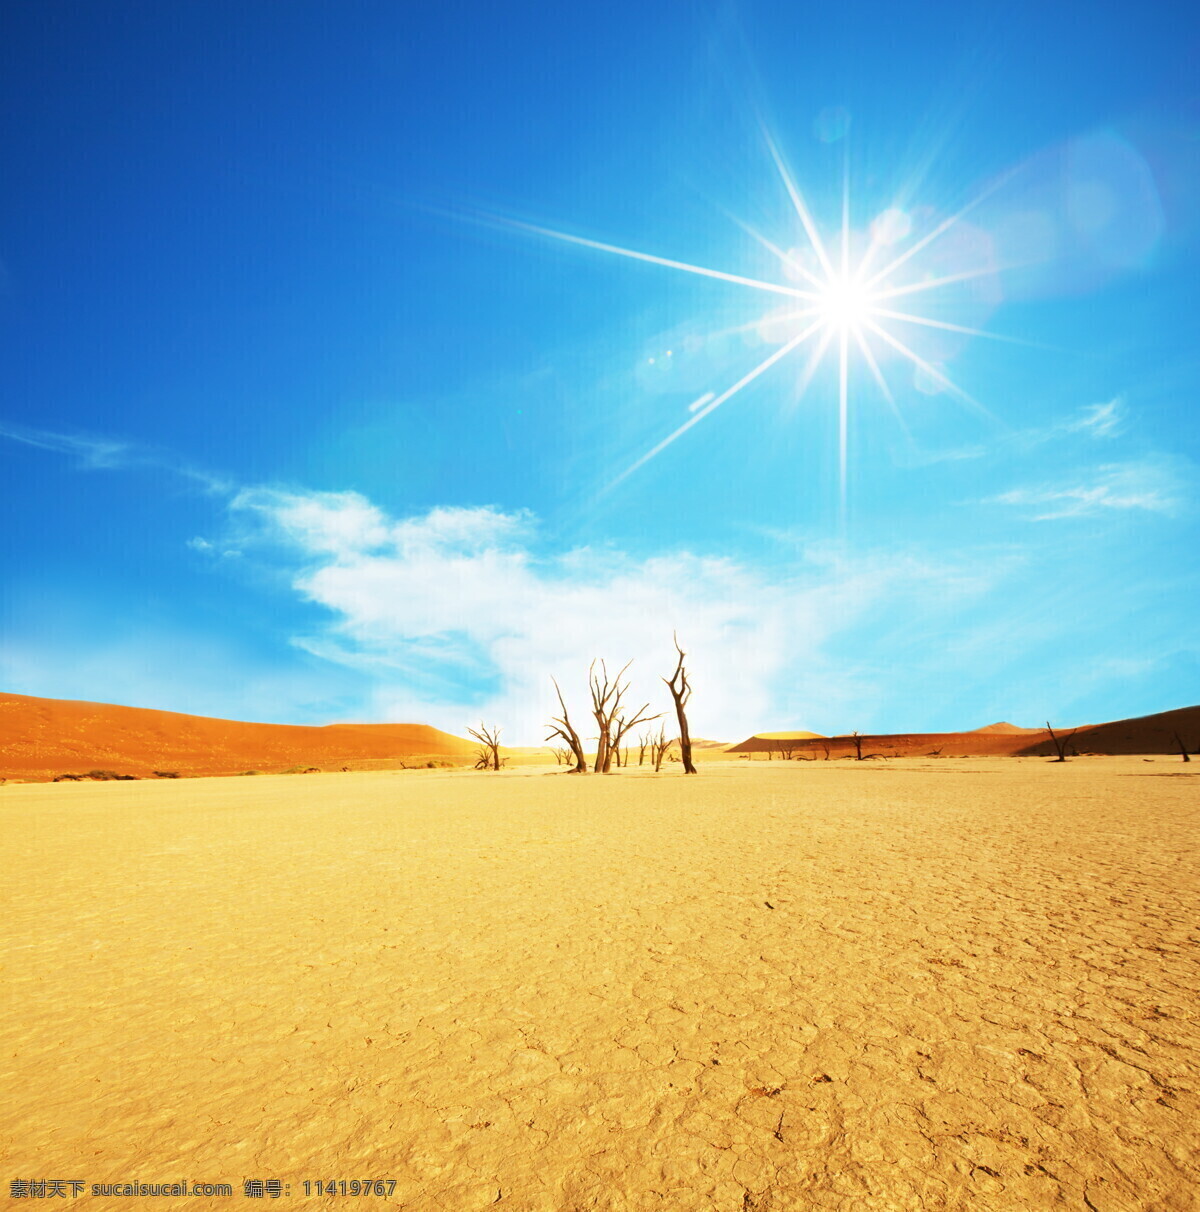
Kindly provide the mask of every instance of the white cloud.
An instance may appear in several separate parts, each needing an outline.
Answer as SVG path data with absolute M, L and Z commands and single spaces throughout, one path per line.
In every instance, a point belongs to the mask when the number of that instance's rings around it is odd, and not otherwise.
M 1117 436 L 1123 425 L 1125 418 L 1125 408 L 1123 398 L 1118 396 L 1106 402 L 1084 406 L 1080 411 L 1082 415 L 1063 423 L 1062 428 L 1069 432 L 1079 432 L 1094 438 L 1109 438 Z
M 0 422 L 0 438 L 60 454 L 73 456 L 78 460 L 77 467 L 83 470 L 117 470 L 133 468 L 152 468 L 166 470 L 193 482 L 212 492 L 225 493 L 232 491 L 229 482 L 220 477 L 186 464 L 168 454 L 120 440 L 84 434 L 68 434 Z
M 1036 509 L 1031 520 L 1039 521 L 1081 517 L 1095 517 L 1114 511 L 1136 510 L 1172 515 L 1182 506 L 1183 493 L 1180 475 L 1171 461 L 1164 459 L 1147 459 L 1126 463 L 1101 465 L 1088 476 L 1075 481 L 1016 488 L 988 499 L 984 502 Z
M 903 608 L 978 593 L 984 584 L 958 570 L 895 554 L 850 561 L 826 549 L 810 549 L 785 571 L 768 575 L 733 561 L 681 551 L 640 559 L 610 550 L 581 548 L 549 556 L 535 555 L 537 530 L 530 515 L 487 508 L 441 508 L 396 521 L 358 494 L 252 491 L 236 498 L 239 515 L 258 524 L 251 541 L 274 540 L 293 563 L 292 586 L 307 599 L 332 613 L 329 627 L 293 640 L 311 654 L 375 675 L 378 687 L 373 706 L 378 718 L 421 720 L 458 733 L 481 717 L 504 727 L 507 743 L 541 743 L 552 700 L 551 676 L 558 678 L 581 722 L 587 666 L 595 657 L 607 658 L 611 671 L 632 658 L 630 699 L 665 710 L 670 703 L 660 679 L 674 668 L 673 630 L 680 632 L 695 690 L 691 719 L 697 735 L 733 740 L 773 724 L 782 727 L 829 719 L 848 696 L 864 694 L 863 675 L 842 667 L 834 673 L 822 649 L 885 603 Z
M 131 449 L 128 444 L 111 439 L 82 435 L 69 435 L 0 423 L 0 436 L 27 445 L 57 453 L 73 455 L 78 458 L 81 467 L 89 469 L 111 469 L 128 465 Z

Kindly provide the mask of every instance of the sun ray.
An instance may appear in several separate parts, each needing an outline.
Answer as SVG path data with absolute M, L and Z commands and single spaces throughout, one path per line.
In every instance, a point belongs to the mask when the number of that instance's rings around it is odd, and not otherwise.
M 887 318 L 945 330 L 1033 348 L 1052 348 L 1039 343 L 1012 336 L 915 315 L 872 306 L 871 315 Z
M 752 287 L 759 290 L 799 298 L 814 299 L 819 297 L 813 292 L 686 263 L 598 241 L 515 220 L 502 218 L 497 221 L 506 225 L 563 241 L 629 258 L 715 279 Z
M 914 439 L 890 388 L 867 341 L 860 328 L 856 326 L 854 334 L 865 361 L 899 425 L 910 443 Z
M 849 177 L 848 150 L 843 156 L 842 202 L 841 259 L 841 280 L 845 282 L 849 281 L 849 237 L 850 233 L 849 220 Z
M 754 239 L 780 259 L 785 264 L 793 269 L 812 285 L 821 290 L 826 283 L 788 253 L 776 245 L 750 225 L 734 215 L 719 208 L 733 222 Z
M 846 522 L 847 494 L 848 434 L 848 330 L 844 327 L 840 333 L 839 366 L 839 407 L 838 422 L 839 444 L 839 529 L 844 533 Z
M 873 332 L 923 370 L 953 394 L 992 421 L 996 420 L 992 413 L 981 403 L 947 377 L 946 375 L 895 338 L 879 325 L 868 321 L 869 326 Z
M 898 268 L 938 238 L 1004 185 L 1020 168 L 1010 170 L 998 177 L 966 204 L 880 271 L 863 286 L 867 290 L 888 277 Z M 860 268 L 860 273 L 864 273 L 871 257 L 870 248 Z
M 772 313 L 747 323 L 733 326 L 711 332 L 708 336 L 715 337 L 727 336 L 760 330 L 764 325 L 779 323 L 785 321 L 807 319 L 824 314 L 824 309 L 819 307 L 810 307 L 802 310 Z
M 836 336 L 837 344 L 838 521 L 844 534 L 849 503 L 849 433 L 853 400 L 851 358 L 860 355 L 909 443 L 914 440 L 869 338 L 878 337 L 937 385 L 995 424 L 992 413 L 946 374 L 887 329 L 897 323 L 1032 346 L 1037 343 L 887 307 L 889 301 L 988 276 L 1014 266 L 985 266 L 895 286 L 893 275 L 954 226 L 1013 175 L 1003 176 L 868 278 L 872 262 L 890 239 L 883 226 L 872 225 L 867 246 L 860 252 L 852 227 L 849 152 L 843 149 L 839 224 L 825 241 L 765 122 L 760 124 L 765 145 L 818 264 L 812 268 L 808 251 L 786 250 L 739 217 L 716 207 L 811 289 L 773 282 L 655 255 L 534 224 L 491 216 L 499 224 L 586 248 L 787 297 L 794 305 L 709 335 L 725 336 L 759 329 L 763 333 L 782 324 L 806 325 L 719 395 L 706 391 L 688 405 L 689 418 L 618 474 L 604 488 L 605 493 L 640 469 L 752 382 L 816 335 L 784 407 L 790 413 L 805 395 Z M 897 195 L 897 203 L 907 200 L 908 186 Z
M 821 322 L 822 331 L 820 339 L 809 356 L 804 369 L 796 384 L 793 396 L 792 410 L 799 403 L 821 363 L 828 348 L 835 334 L 835 330 L 830 326 Z
M 650 461 L 685 433 L 806 340 L 822 325 L 817 321 L 791 339 L 720 395 L 709 402 L 692 417 L 612 480 L 609 487 L 613 487 Z
M 882 301 L 910 294 L 919 293 L 955 283 L 991 276 L 1005 269 L 1018 268 L 1012 265 L 981 267 L 961 272 L 885 290 L 873 292 L 869 297 L 873 300 Z
M 836 275 L 818 231 L 798 190 L 768 130 L 764 126 L 763 135 L 772 158 L 811 244 L 827 275 L 832 279 Z

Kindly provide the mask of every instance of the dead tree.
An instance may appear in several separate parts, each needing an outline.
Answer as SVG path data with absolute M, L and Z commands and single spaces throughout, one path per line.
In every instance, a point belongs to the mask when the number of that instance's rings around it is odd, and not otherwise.
M 652 734 L 647 734 L 638 735 L 639 757 L 639 766 L 644 764 L 646 752 L 652 743 Z
M 480 743 L 475 769 L 492 769 L 498 772 L 501 768 L 501 759 L 499 751 L 499 736 L 501 729 L 494 727 L 490 730 L 481 722 L 479 730 L 468 728 L 467 732 Z
M 657 738 L 651 737 L 650 745 L 652 761 L 656 772 L 659 772 L 669 749 L 674 742 L 674 738 L 668 739 L 665 733 L 665 726 L 660 726 L 660 731 Z
M 572 724 L 559 687 L 556 680 L 552 679 L 561 709 L 561 716 L 551 718 L 547 740 L 557 737 L 565 741 L 576 762 L 570 773 L 587 773 L 587 762 L 585 752 L 579 734 Z
M 622 755 L 621 744 L 626 734 L 637 724 L 649 724 L 654 720 L 661 719 L 662 711 L 655 715 L 642 715 L 640 711 L 644 711 L 651 705 L 647 703 L 632 720 L 625 720 L 624 715 L 618 715 L 612 726 L 612 753 L 616 755 L 617 766 L 629 766 L 629 750 L 628 746 Z M 639 754 L 638 766 L 646 752 L 646 744 L 639 736 L 638 740 Z
M 1047 720 L 1046 726 L 1053 744 L 1059 756 L 1053 761 L 1060 762 L 1066 762 L 1066 744 L 1078 729 L 1072 729 L 1072 732 L 1063 737 L 1056 735 Z
M 1190 762 L 1190 758 L 1185 743 L 1178 732 L 1177 730 L 1173 733 L 1175 741 L 1178 745 L 1184 762 Z
M 856 729 L 852 734 L 852 738 L 856 752 L 856 760 L 860 761 L 863 760 L 862 753 L 862 739 Z
M 662 680 L 668 687 L 673 699 L 679 727 L 679 741 L 685 773 L 696 774 L 697 770 L 692 759 L 692 749 L 685 709 L 691 693 L 684 665 L 685 654 L 678 644 L 677 636 L 672 635 L 678 655 L 677 666 L 671 678 Z
M 629 717 L 621 712 L 621 702 L 629 683 L 622 683 L 622 678 L 632 661 L 628 662 L 610 683 L 604 660 L 593 662 L 589 670 L 589 686 L 591 693 L 593 714 L 598 727 L 597 750 L 594 765 L 595 772 L 609 773 L 615 759 L 617 766 L 621 765 L 619 749 L 621 741 L 626 733 L 638 724 L 647 722 L 660 717 L 644 715 L 650 704 L 645 704 Z M 597 663 L 600 667 L 600 673 L 595 672 Z

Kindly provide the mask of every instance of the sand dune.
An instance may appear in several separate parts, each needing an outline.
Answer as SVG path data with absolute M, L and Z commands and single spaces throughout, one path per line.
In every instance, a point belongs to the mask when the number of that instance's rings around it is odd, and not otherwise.
M 993 725 L 968 732 L 920 734 L 865 734 L 858 738 L 862 754 L 888 757 L 1052 755 L 1056 751 L 1045 729 L 1020 729 L 1010 725 Z M 1151 715 L 1078 728 L 1070 738 L 1070 746 L 1076 753 L 1117 754 L 1155 754 L 1180 753 L 1173 736 L 1178 731 L 1191 751 L 1200 750 L 1200 707 L 1189 707 Z M 730 747 L 730 752 L 748 754 L 788 751 L 801 758 L 836 759 L 857 755 L 856 743 L 851 737 L 843 736 L 805 740 L 798 734 L 777 734 L 763 733 Z M 1071 733 L 1071 728 L 1063 728 L 1060 733 Z
M 272 773 L 298 768 L 363 770 L 398 764 L 406 758 L 441 759 L 470 764 L 478 750 L 474 742 L 419 724 L 342 724 L 317 727 L 248 723 L 115 705 L 0 694 L 0 778 L 36 782 L 97 769 L 144 778 L 155 777 L 155 771 L 171 771 L 183 776 L 242 773 L 248 770 Z M 864 756 L 1000 756 L 1052 754 L 1054 750 L 1044 729 L 1027 729 L 1002 722 L 964 733 L 863 735 L 860 739 Z M 1200 748 L 1200 706 L 1077 729 L 1069 742 L 1076 753 L 1177 753 L 1176 732 L 1193 752 Z M 852 739 L 802 731 L 759 733 L 736 745 L 697 739 L 696 758 L 710 761 L 730 756 L 790 753 L 797 758 L 838 759 L 858 754 Z M 553 763 L 549 748 L 505 749 L 510 765 Z
M 0 778 L 48 779 L 67 772 L 82 773 L 96 768 L 151 778 L 156 770 L 174 771 L 182 775 L 227 774 L 249 770 L 280 771 L 293 766 L 337 767 L 361 760 L 440 755 L 465 759 L 476 753 L 473 743 L 420 724 L 297 726 L 248 723 L 117 705 L 0 694 Z
M 1107 754 L 1180 753 L 1175 737 L 1178 733 L 1191 753 L 1200 752 L 1200 705 L 1150 715 L 1080 728 L 1070 739 L 1070 745 L 1080 753 L 1089 752 Z M 1048 737 L 1045 741 L 1022 748 L 1021 753 L 1050 755 L 1055 751 Z M 1071 730 L 1055 728 L 1061 735 Z
M 755 734 L 750 740 L 773 741 L 781 740 L 790 741 L 816 739 L 823 738 L 826 734 L 802 730 L 792 730 L 794 731 L 764 732 Z M 736 748 L 731 745 L 731 749 Z
M 240 1206 L 244 1179 L 279 1179 L 306 1208 L 305 1180 L 394 1179 L 392 1197 L 348 1202 L 418 1212 L 660 1212 L 1193 1210 L 1200 1181 L 1198 765 L 1135 756 L 1053 764 L 1040 760 L 715 764 L 695 778 L 626 771 L 609 778 L 532 773 L 416 772 L 0 787 L 10 873 L 0 892 L 10 991 L 0 1042 L 5 1071 L 0 1174 L 10 1177 L 232 1183 L 232 1199 L 155 1199 L 137 1207 Z M 89 1208 L 132 1208 L 136 1200 L 88 1199 Z

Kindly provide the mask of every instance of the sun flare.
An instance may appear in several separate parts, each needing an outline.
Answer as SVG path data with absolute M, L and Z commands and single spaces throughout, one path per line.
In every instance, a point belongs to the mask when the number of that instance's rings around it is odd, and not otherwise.
M 870 321 L 874 313 L 874 295 L 851 277 L 838 276 L 828 281 L 821 292 L 816 305 L 823 323 L 832 329 L 852 333 L 859 330 Z
M 996 273 L 1002 267 L 992 264 L 946 273 L 928 261 L 922 268 L 920 257 L 1002 183 L 998 181 L 917 239 L 911 218 L 897 206 L 886 208 L 869 226 L 869 242 L 864 251 L 852 250 L 849 181 L 843 180 L 840 232 L 825 240 L 769 132 L 763 131 L 765 143 L 807 242 L 806 250 L 788 252 L 736 218 L 735 222 L 779 260 L 782 281 L 770 281 L 676 260 L 515 220 L 501 220 L 505 225 L 611 254 L 786 297 L 791 305 L 781 316 L 795 326 L 780 346 L 722 392 L 708 393 L 689 406 L 690 417 L 613 479 L 613 485 L 631 475 L 756 379 L 803 346 L 812 345 L 797 378 L 802 395 L 832 348 L 838 364 L 838 453 L 841 517 L 845 519 L 851 361 L 864 365 L 886 402 L 904 425 L 897 403 L 880 363 L 880 355 L 898 355 L 910 363 L 915 377 L 984 415 L 992 414 L 934 363 L 924 358 L 896 334 L 895 328 L 913 326 L 1002 340 L 1014 340 L 972 327 L 897 309 L 905 298 Z M 782 318 L 777 311 L 764 316 L 764 322 Z M 891 257 L 876 269 L 876 260 Z

